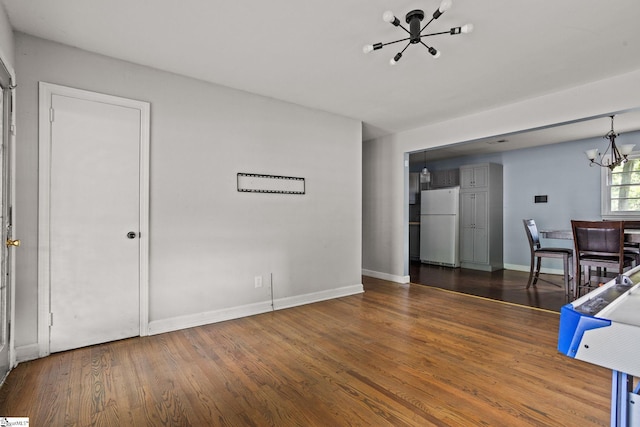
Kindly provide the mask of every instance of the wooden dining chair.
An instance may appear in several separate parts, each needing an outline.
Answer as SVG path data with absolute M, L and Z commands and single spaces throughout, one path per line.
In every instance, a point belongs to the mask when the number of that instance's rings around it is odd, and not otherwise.
M 555 283 L 545 280 L 539 277 L 542 258 L 562 258 L 563 260 L 565 293 L 571 296 L 571 289 L 570 282 L 571 280 L 570 269 L 572 265 L 573 250 L 569 248 L 551 247 L 542 247 L 540 241 L 538 230 L 534 219 L 523 219 L 524 226 L 528 239 L 531 253 L 530 272 L 526 290 L 532 285 L 535 286 L 538 280 L 543 280 L 553 284 Z
M 635 258 L 635 266 L 640 265 L 640 243 L 636 243 L 628 241 L 626 233 L 625 235 L 625 252 L 634 256 Z M 624 230 L 636 230 L 640 229 L 640 221 L 634 221 L 624 220 Z
M 633 255 L 625 253 L 624 230 L 624 221 L 585 221 L 571 220 L 573 234 L 577 269 L 575 273 L 575 297 L 579 297 L 581 289 L 589 290 L 591 286 L 591 268 L 596 268 L 600 279 L 603 270 L 616 275 L 623 273 L 624 269 L 632 266 L 635 259 Z M 584 271 L 584 283 L 582 277 Z

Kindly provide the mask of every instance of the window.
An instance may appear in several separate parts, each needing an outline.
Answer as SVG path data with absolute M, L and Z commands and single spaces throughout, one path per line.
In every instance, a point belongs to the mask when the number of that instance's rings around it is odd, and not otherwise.
M 640 154 L 629 156 L 629 160 L 611 171 L 607 168 L 602 168 L 602 214 L 603 218 L 629 217 L 635 217 L 640 218 Z

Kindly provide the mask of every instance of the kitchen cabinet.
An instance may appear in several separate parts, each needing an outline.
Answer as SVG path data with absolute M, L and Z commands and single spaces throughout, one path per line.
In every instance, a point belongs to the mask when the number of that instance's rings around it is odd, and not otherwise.
M 487 187 L 489 183 L 489 178 L 490 168 L 489 164 L 484 164 L 482 165 L 474 165 L 464 166 L 460 168 L 461 184 L 461 188 L 468 189 L 478 189 Z M 502 175 L 501 164 L 496 166 L 500 166 L 500 178 Z
M 503 190 L 502 165 L 490 163 L 475 165 L 467 165 L 460 168 L 461 191 L 460 206 L 460 245 L 461 267 L 487 271 L 494 271 L 504 268 L 503 255 Z
M 488 209 L 487 203 L 488 201 L 487 192 L 471 192 L 461 194 L 461 243 L 461 260 L 464 262 L 483 265 L 488 264 L 489 258 L 488 223 L 487 219 Z
M 460 185 L 459 169 L 449 169 L 447 170 L 443 170 L 435 171 L 431 172 L 431 187 L 432 189 L 452 187 Z

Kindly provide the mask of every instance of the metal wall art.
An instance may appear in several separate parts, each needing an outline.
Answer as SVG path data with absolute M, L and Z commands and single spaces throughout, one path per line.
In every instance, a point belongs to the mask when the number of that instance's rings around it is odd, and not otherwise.
M 305 178 L 270 175 L 246 173 L 237 173 L 237 192 L 268 193 L 283 194 L 305 194 Z

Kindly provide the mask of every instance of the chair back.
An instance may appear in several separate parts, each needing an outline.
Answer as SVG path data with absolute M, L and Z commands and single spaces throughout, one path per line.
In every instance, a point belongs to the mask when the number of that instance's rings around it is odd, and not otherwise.
M 524 226 L 528 239 L 531 251 L 541 248 L 539 234 L 535 221 L 532 219 L 523 219 Z
M 627 229 L 640 229 L 640 221 L 630 221 L 626 220 L 628 221 L 624 221 L 624 228 Z
M 613 256 L 618 257 L 621 261 L 624 257 L 624 221 L 583 221 L 571 220 L 576 254 L 579 258 L 584 255 Z
M 635 255 L 636 259 L 636 265 L 640 265 L 640 244 L 635 242 L 630 242 L 630 236 L 625 233 L 624 237 L 625 239 L 625 243 L 626 249 Z M 640 230 L 640 221 L 635 221 L 624 221 L 624 230 Z

